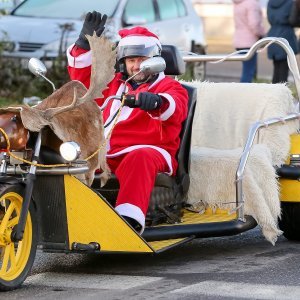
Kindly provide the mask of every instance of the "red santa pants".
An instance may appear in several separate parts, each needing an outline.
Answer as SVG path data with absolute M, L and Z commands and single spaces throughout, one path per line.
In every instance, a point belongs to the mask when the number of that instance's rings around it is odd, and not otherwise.
M 111 158 L 106 158 L 109 166 L 118 179 L 120 184 L 120 188 L 116 204 L 116 210 L 119 214 L 133 218 L 139 222 L 144 228 L 145 222 L 145 215 L 146 215 L 150 199 L 151 192 L 154 186 L 156 175 L 160 172 L 169 172 L 169 168 L 165 159 L 158 151 L 150 148 L 140 148 L 142 149 L 137 149 L 124 155 Z

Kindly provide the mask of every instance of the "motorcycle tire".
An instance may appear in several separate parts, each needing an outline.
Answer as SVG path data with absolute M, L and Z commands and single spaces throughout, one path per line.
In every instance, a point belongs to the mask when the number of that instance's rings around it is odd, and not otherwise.
M 296 202 L 281 202 L 281 206 L 282 214 L 281 218 L 279 221 L 279 227 L 283 232 L 284 237 L 292 241 L 300 241 L 300 203 Z
M 14 226 L 16 226 L 20 215 L 23 199 L 24 191 L 24 187 L 18 184 L 0 184 L 0 291 L 9 291 L 17 288 L 24 282 L 30 271 L 34 261 L 36 253 L 38 237 L 37 234 L 37 221 L 35 209 L 32 202 L 30 205 L 25 227 L 23 238 L 20 242 L 15 242 L 11 241 L 11 233 Z

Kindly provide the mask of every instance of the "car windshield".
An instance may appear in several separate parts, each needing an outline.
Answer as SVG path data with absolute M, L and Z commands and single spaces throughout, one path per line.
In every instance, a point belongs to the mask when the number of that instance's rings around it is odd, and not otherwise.
M 113 13 L 119 1 L 120 0 L 111 0 L 107 1 L 91 0 L 87 1 L 77 0 L 29 0 L 23 2 L 21 6 L 16 9 L 13 13 L 13 15 L 18 16 L 49 18 L 78 19 L 83 19 L 87 12 L 95 10 L 108 15 L 108 16 L 112 16 Z

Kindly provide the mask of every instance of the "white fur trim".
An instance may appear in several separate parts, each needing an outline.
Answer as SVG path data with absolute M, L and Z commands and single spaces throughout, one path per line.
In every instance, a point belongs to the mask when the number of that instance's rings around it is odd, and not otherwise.
M 106 152 L 109 152 L 110 150 L 110 139 L 107 139 L 106 142 Z
M 165 78 L 165 76 L 164 72 L 160 72 L 158 78 L 148 87 L 148 91 L 153 87 L 159 82 L 163 79 Z
M 145 225 L 145 216 L 142 211 L 139 207 L 129 203 L 123 203 L 125 204 L 121 204 L 115 207 L 115 210 L 122 216 L 126 216 L 132 218 L 138 222 L 142 227 L 140 234 L 144 231 Z
M 159 117 L 153 117 L 150 113 L 149 115 L 154 119 L 159 119 L 163 121 L 165 121 L 169 118 L 174 114 L 176 108 L 176 104 L 173 98 L 173 97 L 168 94 L 164 93 L 157 94 L 163 97 L 169 102 L 169 106 L 167 110 L 162 113 Z
M 105 156 L 110 157 L 116 157 L 126 153 L 128 153 L 134 150 L 144 148 L 149 148 L 157 150 L 158 152 L 162 154 L 162 155 L 166 161 L 169 167 L 169 172 L 165 172 L 167 173 L 165 174 L 172 175 L 173 171 L 172 164 L 171 156 L 166 150 L 156 146 L 148 145 L 134 145 L 136 146 L 131 146 L 124 149 L 118 152 L 112 154 L 108 154 Z
M 110 109 L 110 114 L 105 123 L 104 126 L 110 122 L 113 117 L 120 107 L 121 105 L 121 101 L 119 100 L 113 100 L 113 101 L 112 105 Z M 128 119 L 133 110 L 134 109 L 126 106 L 123 106 L 123 107 L 118 117 L 118 119 L 116 122 L 116 124 L 121 121 Z M 107 138 L 108 135 L 111 129 L 114 125 L 114 121 L 112 121 L 110 125 L 105 128 L 104 131 L 105 138 Z M 116 95 L 120 95 L 124 92 L 126 92 L 129 90 L 128 89 L 127 85 L 124 91 L 124 84 L 121 84 L 116 94 Z
M 75 44 L 72 44 L 69 48 L 68 46 L 67 53 L 68 64 L 70 67 L 77 68 L 84 68 L 92 65 L 92 56 L 91 51 L 89 51 L 80 55 L 77 57 L 75 57 L 71 55 L 71 51 Z
M 157 45 L 161 48 L 160 49 L 162 48 L 160 41 L 156 38 L 151 36 L 133 35 L 132 36 L 128 36 L 121 39 L 118 45 L 118 47 L 120 47 L 130 45 L 144 45 L 147 47 L 155 45 Z

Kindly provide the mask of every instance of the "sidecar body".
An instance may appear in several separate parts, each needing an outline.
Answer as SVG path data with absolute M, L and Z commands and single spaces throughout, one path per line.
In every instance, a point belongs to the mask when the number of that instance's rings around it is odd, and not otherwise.
M 232 179 L 232 186 L 236 190 L 235 199 L 230 199 L 230 207 L 198 207 L 189 204 L 187 199 L 190 186 L 191 136 L 193 123 L 196 105 L 201 109 L 197 102 L 196 87 L 185 85 L 189 93 L 189 114 L 181 133 L 181 144 L 178 154 L 179 166 L 176 176 L 172 178 L 158 173 L 150 204 L 150 212 L 147 216 L 149 222 L 141 236 L 114 210 L 114 203 L 118 190 L 118 181 L 114 177 L 102 189 L 97 174 L 91 187 L 87 186 L 74 176 L 86 172 L 88 168 L 85 162 L 76 162 L 62 166 L 58 165 L 64 162 L 60 155 L 45 147 L 36 146 L 40 142 L 42 133 L 35 137 L 35 148 L 39 148 L 38 154 L 40 166 L 29 165 L 26 153 L 33 150 L 25 148 L 23 152 L 14 153 L 23 158 L 21 163 L 4 151 L 1 153 L 0 183 L 0 290 L 11 290 L 21 285 L 28 275 L 35 257 L 36 248 L 47 252 L 78 253 L 118 253 L 155 254 L 167 250 L 196 238 L 212 237 L 234 235 L 251 229 L 257 226 L 257 219 L 245 212 L 245 202 L 243 188 L 243 178 L 246 164 L 257 133 L 260 129 L 299 118 L 298 112 L 288 116 L 276 116 L 272 119 L 257 122 L 251 127 L 237 166 L 236 177 Z M 287 162 L 288 169 L 278 168 L 277 173 L 283 178 L 282 201 L 289 203 L 300 203 L 298 188 L 298 168 L 294 169 L 291 160 Z M 282 228 L 287 225 L 287 232 L 291 232 L 293 238 L 299 239 L 299 229 L 295 229 L 296 211 L 293 207 L 292 213 L 285 209 L 286 216 L 282 220 Z M 166 48 L 166 59 L 173 59 L 173 68 L 170 74 L 179 74 L 182 66 L 177 52 L 171 48 Z M 299 153 L 297 147 L 299 136 L 292 137 L 293 159 Z M 299 77 L 298 67 L 294 65 L 293 75 Z M 197 57 L 187 57 L 186 61 L 196 61 Z M 198 56 L 199 60 L 209 60 L 207 56 Z M 36 155 L 32 155 L 32 160 L 37 159 Z M 46 169 L 44 165 L 53 165 Z M 208 174 L 197 174 L 204 177 Z M 263 45 L 268 41 L 263 40 Z M 257 44 L 252 51 L 257 49 Z

